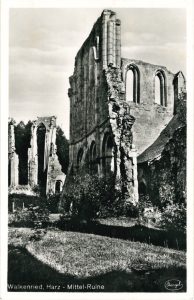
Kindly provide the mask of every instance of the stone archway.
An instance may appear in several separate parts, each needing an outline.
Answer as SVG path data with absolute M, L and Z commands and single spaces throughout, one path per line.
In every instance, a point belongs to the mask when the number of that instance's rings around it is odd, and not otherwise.
M 56 117 L 52 116 L 53 117 L 40 117 L 35 121 L 33 123 L 31 129 L 31 146 L 28 151 L 28 158 L 29 176 L 28 181 L 30 186 L 33 187 L 39 185 L 43 190 L 47 194 L 51 193 L 51 194 L 55 193 L 55 185 L 56 177 L 60 175 L 65 176 L 61 169 L 61 166 L 58 160 L 56 144 Z
M 166 87 L 166 83 L 165 72 L 164 74 L 163 70 L 157 70 L 155 74 L 154 82 L 155 92 L 155 103 L 166 107 L 167 105 L 167 96 Z
M 115 170 L 115 166 L 114 151 L 114 145 L 113 140 L 110 134 L 108 133 L 107 132 L 104 136 L 104 137 L 102 145 L 102 170 L 104 175 L 106 176 L 112 174 L 114 174 Z
M 125 80 L 126 90 L 126 101 L 129 102 L 133 102 L 137 104 L 141 103 L 140 102 L 140 74 L 139 70 L 137 66 L 133 64 L 130 64 L 127 68 L 126 76 Z

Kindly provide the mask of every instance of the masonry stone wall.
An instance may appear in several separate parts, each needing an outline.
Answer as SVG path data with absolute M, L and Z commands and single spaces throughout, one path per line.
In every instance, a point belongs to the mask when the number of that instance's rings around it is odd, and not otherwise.
M 141 154 L 146 148 L 152 144 L 159 135 L 161 131 L 169 122 L 172 119 L 174 111 L 174 86 L 173 82 L 176 75 L 169 71 L 166 67 L 143 62 L 138 60 L 128 59 L 122 59 L 122 76 L 125 83 L 124 85 L 126 90 L 126 85 L 127 70 L 128 71 L 132 65 L 137 68 L 139 75 L 138 81 L 139 89 L 139 103 L 135 102 L 129 102 L 130 110 L 131 114 L 135 117 L 136 121 L 133 127 L 133 140 L 139 154 Z M 165 81 L 164 86 L 166 94 L 166 105 L 161 105 L 155 102 L 155 76 L 159 70 L 164 75 Z M 127 97 L 124 98 L 127 102 Z M 125 96 L 126 96 L 126 91 L 125 89 Z
M 121 21 L 117 19 L 116 14 L 110 10 L 104 10 L 94 25 L 89 36 L 82 45 L 75 58 L 75 65 L 73 74 L 70 78 L 70 88 L 68 92 L 70 100 L 70 154 L 69 158 L 70 164 L 68 174 L 76 174 L 80 171 L 91 172 L 94 166 L 100 176 L 106 176 L 110 170 L 121 181 L 120 187 L 126 200 L 136 205 L 138 201 L 138 183 L 137 156 L 142 154 L 155 142 L 165 128 L 172 120 L 177 111 L 177 105 L 180 92 L 185 85 L 185 78 L 181 72 L 174 74 L 165 67 L 148 63 L 138 60 L 121 58 Z M 129 85 L 128 78 L 129 72 L 133 76 L 131 88 Z M 129 100 L 128 93 L 129 86 L 132 96 Z
M 122 178 L 122 189 L 125 191 L 126 201 L 130 201 L 136 204 L 138 200 L 137 186 L 136 157 L 136 151 L 132 143 L 131 128 L 135 120 L 130 114 L 127 103 L 124 101 L 123 82 L 121 76 L 121 41 L 120 37 L 121 31 L 120 27 L 121 25 L 114 12 L 109 10 L 104 10 L 101 16 L 94 25 L 90 34 L 76 55 L 74 72 L 70 79 L 70 88 L 68 92 L 70 99 L 70 161 L 69 174 L 72 172 L 77 173 L 80 168 L 85 169 L 90 172 L 94 166 L 100 176 L 106 176 L 109 170 L 118 178 Z M 95 150 L 95 157 L 93 157 L 92 146 Z
M 10 193 L 15 193 L 34 194 L 33 191 L 34 187 L 39 186 L 40 188 L 40 184 L 38 181 L 38 170 L 39 166 L 38 159 L 38 155 L 40 155 L 38 152 L 37 137 L 37 133 L 39 126 L 45 126 L 44 147 L 43 159 L 44 161 L 43 166 L 43 170 L 42 170 L 45 174 L 46 181 L 45 182 L 45 186 L 41 186 L 46 194 L 55 194 L 57 181 L 61 182 L 60 183 L 60 190 L 61 190 L 65 180 L 65 175 L 62 171 L 62 168 L 59 162 L 57 154 L 56 141 L 56 116 L 50 117 L 39 117 L 34 121 L 32 122 L 31 131 L 31 137 L 30 146 L 28 150 L 28 183 L 26 186 L 22 186 L 18 185 L 18 157 L 15 151 L 15 142 L 14 125 L 10 123 L 9 126 L 9 173 Z

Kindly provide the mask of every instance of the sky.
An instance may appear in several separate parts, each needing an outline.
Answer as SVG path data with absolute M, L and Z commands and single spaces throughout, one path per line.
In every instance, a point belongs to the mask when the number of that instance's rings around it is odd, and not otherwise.
M 83 8 L 11 8 L 10 13 L 9 58 L 9 115 L 14 118 L 18 123 L 21 119 L 25 122 L 36 119 L 37 116 L 47 116 L 56 115 L 58 125 L 61 126 L 67 138 L 69 138 L 69 100 L 68 96 L 69 78 L 73 73 L 75 56 L 83 43 L 91 31 L 92 27 L 104 8 L 83 9 Z M 186 13 L 184 9 L 156 8 L 113 8 L 121 22 L 121 33 L 122 57 L 141 60 L 155 64 L 166 66 L 171 72 L 175 73 L 181 70 L 186 74 Z

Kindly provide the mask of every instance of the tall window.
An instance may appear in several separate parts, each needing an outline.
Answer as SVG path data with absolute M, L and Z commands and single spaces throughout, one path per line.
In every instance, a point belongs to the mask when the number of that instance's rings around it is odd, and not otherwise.
M 155 103 L 156 103 L 163 106 L 167 106 L 166 91 L 166 87 L 165 76 L 163 72 L 159 70 L 159 71 L 156 72 L 155 77 Z
M 126 75 L 126 101 L 130 102 L 139 103 L 140 103 L 140 75 L 139 71 L 137 67 L 133 65 L 130 65 L 128 68 Z

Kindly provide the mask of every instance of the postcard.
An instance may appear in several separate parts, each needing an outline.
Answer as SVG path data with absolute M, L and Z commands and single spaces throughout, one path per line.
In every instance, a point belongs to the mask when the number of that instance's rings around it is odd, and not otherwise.
M 134 299 L 193 299 L 193 102 L 193 1 L 108 1 L 32 1 L 2 1 L 2 47 L 1 140 L 1 299 L 87 299 L 91 298 Z

